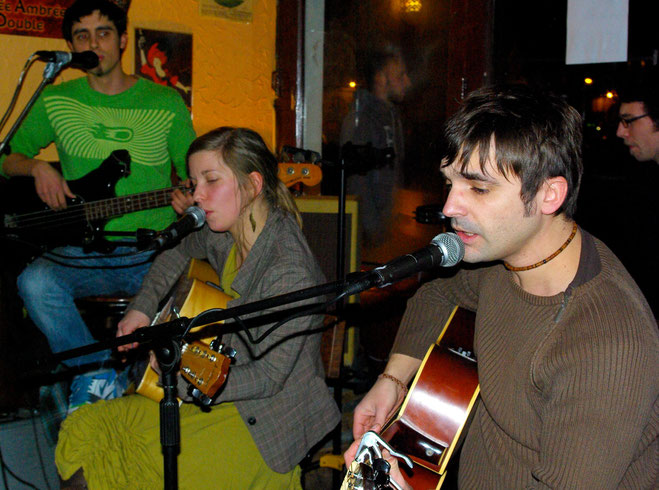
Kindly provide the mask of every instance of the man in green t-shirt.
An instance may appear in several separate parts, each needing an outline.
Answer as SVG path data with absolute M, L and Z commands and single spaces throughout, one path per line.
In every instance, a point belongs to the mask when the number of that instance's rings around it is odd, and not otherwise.
M 121 65 L 121 56 L 127 44 L 127 16 L 125 11 L 108 0 L 78 0 L 66 12 L 63 22 L 63 34 L 72 52 L 94 51 L 99 57 L 99 66 L 88 70 L 86 77 L 46 88 L 11 141 L 12 153 L 1 163 L 4 176 L 32 176 L 38 197 L 51 208 L 65 214 L 66 199 L 75 197 L 66 181 L 79 179 L 98 167 L 114 150 L 127 149 L 131 157 L 130 174 L 117 182 L 115 192 L 120 196 L 170 187 L 173 164 L 180 179 L 186 179 L 185 156 L 189 145 L 195 137 L 190 115 L 181 98 L 174 90 L 125 73 Z M 95 342 L 76 307 L 73 299 L 85 296 L 122 293 L 131 295 L 136 293 L 149 266 L 152 252 L 141 252 L 134 246 L 124 244 L 116 247 L 110 255 L 84 251 L 78 246 L 61 247 L 35 260 L 18 277 L 18 291 L 31 318 L 47 338 L 52 351 L 56 353 Z M 68 367 L 100 362 L 100 369 L 75 377 L 72 383 L 69 410 L 101 398 L 112 398 L 122 393 L 122 379 L 109 365 L 110 351 L 104 351 L 64 361 Z M 108 222 L 104 230 L 130 233 L 140 228 L 162 230 L 174 220 L 176 211 L 180 213 L 193 203 L 190 195 L 177 190 L 172 193 L 172 205 L 125 214 Z M 61 172 L 47 162 L 33 158 L 42 148 L 54 142 L 61 162 Z

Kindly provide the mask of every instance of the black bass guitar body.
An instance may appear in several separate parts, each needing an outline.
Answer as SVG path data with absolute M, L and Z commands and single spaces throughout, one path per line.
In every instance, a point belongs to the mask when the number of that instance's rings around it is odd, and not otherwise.
M 6 238 L 34 246 L 42 250 L 47 250 L 60 245 L 80 245 L 87 251 L 107 251 L 114 247 L 103 236 L 104 227 L 108 219 L 137 209 L 131 209 L 131 200 L 135 200 L 134 196 L 115 197 L 115 187 L 119 179 L 126 177 L 130 174 L 130 156 L 127 150 L 116 150 L 96 169 L 76 180 L 66 181 L 76 198 L 67 198 L 67 208 L 59 210 L 53 210 L 43 203 L 36 193 L 33 177 L 12 177 L 4 182 L 3 200 L 3 231 Z

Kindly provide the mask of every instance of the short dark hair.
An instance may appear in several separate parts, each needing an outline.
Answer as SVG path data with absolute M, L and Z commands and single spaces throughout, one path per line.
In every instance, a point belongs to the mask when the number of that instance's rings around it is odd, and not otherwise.
M 461 172 L 465 171 L 472 153 L 478 151 L 481 170 L 485 171 L 492 141 L 495 146 L 496 167 L 506 177 L 512 173 L 521 180 L 521 197 L 528 213 L 532 210 L 531 203 L 543 183 L 549 178 L 561 176 L 566 179 L 568 186 L 566 199 L 555 214 L 564 213 L 567 218 L 573 218 L 583 169 L 581 154 L 582 136 L 582 121 L 578 112 L 560 97 L 541 92 L 524 85 L 502 85 L 486 87 L 475 91 L 468 95 L 460 109 L 447 123 L 445 132 L 448 146 L 447 157 L 444 166 L 458 163 Z
M 636 76 L 630 76 L 622 85 L 618 91 L 619 102 L 626 103 L 639 102 L 643 104 L 645 111 L 653 121 L 655 129 L 659 130 L 659 77 L 656 72 L 650 72 Z
M 398 45 L 391 43 L 384 43 L 384 44 L 373 47 L 363 52 L 362 75 L 369 90 L 372 90 L 374 81 L 376 75 L 383 70 L 390 61 L 398 59 L 404 60 L 402 51 Z
M 98 10 L 100 14 L 106 16 L 115 26 L 119 35 L 121 35 L 127 32 L 127 12 L 114 3 L 108 0 L 77 0 L 66 10 L 62 24 L 62 33 L 65 40 L 72 42 L 72 28 L 74 23 Z

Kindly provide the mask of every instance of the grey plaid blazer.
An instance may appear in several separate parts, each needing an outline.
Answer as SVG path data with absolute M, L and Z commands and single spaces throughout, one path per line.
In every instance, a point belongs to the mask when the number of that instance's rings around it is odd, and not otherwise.
M 322 326 L 322 314 L 292 320 L 276 330 L 261 343 L 254 345 L 247 341 L 243 333 L 224 335 L 222 341 L 237 350 L 236 362 L 231 366 L 227 380 L 214 403 L 234 402 L 266 463 L 275 471 L 283 473 L 291 470 L 303 458 L 310 448 L 338 424 L 340 413 L 325 383 L 320 350 L 321 334 L 291 335 Z M 280 210 L 271 211 L 264 228 L 231 286 L 241 297 L 228 303 L 228 308 L 324 283 L 324 277 L 300 229 L 292 216 Z M 153 318 L 161 300 L 184 271 L 190 258 L 207 259 L 219 275 L 234 241 L 229 233 L 217 233 L 204 226 L 201 230 L 186 237 L 178 246 L 159 255 L 145 279 L 142 288 L 129 308 L 141 311 Z M 255 339 L 270 328 L 271 324 L 249 330 Z M 319 302 L 317 298 L 307 302 Z

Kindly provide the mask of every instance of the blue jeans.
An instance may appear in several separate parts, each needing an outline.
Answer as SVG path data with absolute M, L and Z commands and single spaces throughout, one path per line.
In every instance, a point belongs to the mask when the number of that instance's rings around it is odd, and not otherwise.
M 124 246 L 117 247 L 110 256 L 95 253 L 85 254 L 80 247 L 67 246 L 57 248 L 51 253 L 68 257 L 92 257 L 86 260 L 63 258 L 48 253 L 29 264 L 18 278 L 18 292 L 30 317 L 46 337 L 53 353 L 57 353 L 96 342 L 82 318 L 74 302 L 76 298 L 95 295 L 108 295 L 120 293 L 130 295 L 136 294 L 140 287 L 144 276 L 152 264 L 149 260 L 153 252 L 137 252 L 137 248 Z M 102 363 L 110 358 L 110 349 L 63 361 L 67 365 L 72 367 L 90 363 Z M 59 262 L 85 268 L 75 268 L 53 262 L 49 257 Z M 116 257 L 122 254 L 130 254 L 124 257 Z M 120 268 L 107 267 L 132 266 Z

